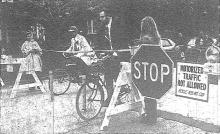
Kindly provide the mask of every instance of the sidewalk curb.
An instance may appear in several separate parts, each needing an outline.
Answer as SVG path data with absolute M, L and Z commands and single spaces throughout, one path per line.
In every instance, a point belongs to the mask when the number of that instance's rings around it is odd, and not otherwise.
M 157 110 L 158 117 L 159 117 L 163 118 L 167 120 L 171 120 L 179 122 L 190 126 L 198 128 L 205 131 L 217 133 L 220 133 L 220 126 L 218 125 L 216 125 L 202 121 L 198 120 L 188 117 L 181 115 L 182 114 L 167 112 L 168 111 Z

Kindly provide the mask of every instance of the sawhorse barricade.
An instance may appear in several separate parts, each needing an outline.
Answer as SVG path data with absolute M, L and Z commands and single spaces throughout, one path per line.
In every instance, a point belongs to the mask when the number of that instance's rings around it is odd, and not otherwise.
M 21 64 L 21 62 L 25 59 L 23 58 L 12 58 L 12 56 L 11 55 L 5 56 L 7 55 L 1 55 L 0 65 L 1 63 L 1 65 L 5 65 L 6 67 L 6 71 L 9 72 L 13 72 L 13 65 L 19 64 L 17 65 Z M 2 78 L 0 76 L 0 82 L 1 86 L 4 86 L 5 84 Z M 5 58 L 2 58 L 3 57 Z
M 46 92 L 41 82 L 35 72 L 36 71 L 29 71 L 28 73 L 32 75 L 35 81 L 35 83 L 26 84 L 22 85 L 19 85 L 21 78 L 23 73 L 27 73 L 24 71 L 20 71 L 22 70 L 21 67 L 22 69 L 22 64 L 24 64 L 24 61 L 22 61 L 20 66 L 18 74 L 14 85 L 11 93 L 10 98 L 14 98 L 16 94 L 17 90 L 22 89 L 31 88 L 29 87 L 33 87 L 37 88 L 35 87 L 39 86 L 41 91 L 44 92 Z
M 126 111 L 131 110 L 136 111 L 140 114 L 142 114 L 144 111 L 144 99 L 136 87 L 133 83 L 131 79 L 131 72 L 130 63 L 126 62 L 121 62 L 122 68 L 117 79 L 114 91 L 109 105 L 106 111 L 104 119 L 101 126 L 100 130 L 105 130 L 107 126 L 108 127 L 110 119 L 110 116 Z M 134 95 L 134 102 L 130 102 L 116 106 L 117 100 L 118 97 L 121 89 L 121 86 L 127 84 L 131 87 L 131 93 L 133 97 Z

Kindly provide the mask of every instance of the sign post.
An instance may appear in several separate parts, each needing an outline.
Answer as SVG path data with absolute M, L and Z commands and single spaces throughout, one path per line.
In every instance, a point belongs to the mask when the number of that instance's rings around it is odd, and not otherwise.
M 163 51 L 159 45 L 147 45 L 143 44 L 136 53 L 131 59 L 131 61 L 132 79 L 134 83 L 139 90 L 142 95 L 150 98 L 159 99 L 172 87 L 173 67 L 173 62 L 168 55 Z

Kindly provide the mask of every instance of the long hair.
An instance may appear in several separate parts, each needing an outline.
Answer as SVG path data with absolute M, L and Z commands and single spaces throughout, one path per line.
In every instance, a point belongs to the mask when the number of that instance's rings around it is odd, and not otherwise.
M 161 38 L 157 28 L 157 26 L 153 18 L 149 16 L 146 16 L 146 17 L 142 19 L 141 24 L 141 33 L 140 38 L 143 44 L 156 44 L 160 45 L 160 40 Z

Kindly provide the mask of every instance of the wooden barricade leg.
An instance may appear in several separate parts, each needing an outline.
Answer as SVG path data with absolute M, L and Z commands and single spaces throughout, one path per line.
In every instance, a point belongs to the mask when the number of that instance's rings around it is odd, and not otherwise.
M 115 89 L 112 96 L 111 100 L 105 114 L 105 116 L 101 126 L 100 130 L 105 130 L 109 123 L 110 119 L 111 112 L 115 107 L 115 105 L 117 101 L 118 96 L 120 91 L 120 87 L 116 85 Z
M 131 74 L 127 72 L 126 75 L 122 75 L 125 74 L 124 72 L 120 72 L 116 83 L 116 87 L 115 88 L 109 105 L 106 111 L 104 119 L 100 128 L 100 130 L 104 130 L 108 129 L 106 128 L 109 124 L 110 118 L 110 116 L 115 114 L 130 110 L 134 110 L 140 113 L 140 115 L 143 111 L 143 104 L 144 104 L 143 100 L 140 95 L 140 94 L 137 89 L 134 85 L 131 80 Z M 130 86 L 133 93 L 136 101 L 132 103 L 123 104 L 116 106 L 117 99 L 121 89 L 121 86 L 119 82 L 125 76 L 127 77 L 129 86 Z
M 41 82 L 35 72 L 32 72 L 32 76 L 34 77 L 36 84 L 36 86 L 39 86 L 41 91 L 44 92 L 46 92 Z
M 21 77 L 24 72 L 19 70 L 19 72 L 17 76 L 16 80 L 11 93 L 10 98 L 14 98 L 16 93 L 18 89 L 22 89 L 31 87 L 35 87 L 39 86 L 41 91 L 43 92 L 47 92 L 44 90 L 44 88 L 38 77 L 35 72 L 31 72 L 30 75 L 31 73 L 35 81 L 35 83 L 26 84 L 22 85 L 19 85 L 21 78 Z
M 20 80 L 23 73 L 24 72 L 19 72 L 16 79 L 15 83 L 12 89 L 12 91 L 10 97 L 10 98 L 14 98 L 19 87 Z

